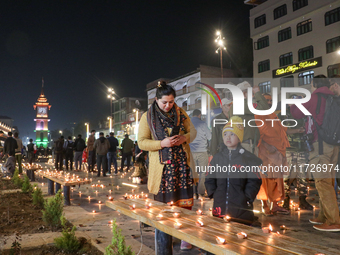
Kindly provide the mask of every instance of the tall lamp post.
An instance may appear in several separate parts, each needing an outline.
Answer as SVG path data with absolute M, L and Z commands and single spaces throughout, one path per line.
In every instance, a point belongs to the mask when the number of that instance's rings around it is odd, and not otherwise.
M 61 135 L 62 137 L 63 131 L 61 130 L 59 130 L 59 132 Z
M 136 121 L 135 130 L 135 136 L 137 141 L 138 137 L 138 129 L 139 127 L 138 114 L 139 109 L 138 108 L 134 108 L 136 109 L 132 109 L 134 110 L 132 111 L 136 113 L 136 119 L 135 117 Z
M 220 31 L 218 31 L 216 32 L 217 38 L 216 36 L 215 42 L 217 43 L 218 47 L 215 52 L 218 54 L 219 52 L 220 54 L 220 58 L 221 72 L 221 76 L 223 80 L 223 64 L 222 60 L 223 50 L 226 50 L 226 46 L 225 48 L 224 43 L 225 37 L 223 37 Z
M 86 129 L 86 141 L 88 139 L 89 131 L 89 123 L 87 122 L 85 123 Z
M 114 99 L 115 101 L 115 96 L 114 98 L 115 90 L 114 92 L 113 88 L 108 88 L 108 92 L 107 96 L 110 100 L 111 105 L 110 103 L 110 105 L 111 115 L 110 115 L 112 119 L 112 103 Z
M 111 134 L 112 130 L 112 116 L 110 116 L 106 118 L 109 120 L 109 129 Z

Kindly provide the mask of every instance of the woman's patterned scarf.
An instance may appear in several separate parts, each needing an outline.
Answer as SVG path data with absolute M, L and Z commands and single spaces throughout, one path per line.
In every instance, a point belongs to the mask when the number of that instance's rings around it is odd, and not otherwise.
M 175 103 L 171 110 L 167 113 L 162 112 L 159 108 L 157 104 L 156 99 L 152 104 L 148 111 L 147 116 L 147 121 L 152 135 L 155 140 L 162 140 L 170 136 L 168 129 L 172 130 L 176 126 L 180 126 L 180 130 L 184 130 L 183 121 L 186 117 L 181 113 L 180 108 Z M 172 148 L 165 147 L 159 151 L 160 161 L 162 164 L 167 164 L 171 161 L 172 157 L 171 152 Z

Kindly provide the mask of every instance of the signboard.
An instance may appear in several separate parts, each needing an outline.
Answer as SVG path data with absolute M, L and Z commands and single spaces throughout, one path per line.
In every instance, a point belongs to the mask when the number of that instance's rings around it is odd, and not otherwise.
M 273 78 L 277 78 L 283 76 L 292 74 L 296 72 L 299 72 L 307 70 L 314 68 L 321 67 L 322 65 L 322 57 L 319 57 L 314 59 L 308 60 L 295 64 L 280 68 L 273 70 Z

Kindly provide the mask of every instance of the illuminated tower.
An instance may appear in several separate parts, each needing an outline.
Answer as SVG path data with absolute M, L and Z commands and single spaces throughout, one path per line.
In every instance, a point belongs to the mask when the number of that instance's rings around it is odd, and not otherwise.
M 47 148 L 48 142 L 49 144 L 48 131 L 49 133 L 48 127 L 48 123 L 51 119 L 48 119 L 48 114 L 51 107 L 47 101 L 46 97 L 45 97 L 43 89 L 44 89 L 44 81 L 42 78 L 42 88 L 41 93 L 37 101 L 33 106 L 36 111 L 36 119 L 33 120 L 36 122 L 36 128 L 34 132 L 36 132 L 36 145 L 38 149 L 42 144 L 44 148 Z

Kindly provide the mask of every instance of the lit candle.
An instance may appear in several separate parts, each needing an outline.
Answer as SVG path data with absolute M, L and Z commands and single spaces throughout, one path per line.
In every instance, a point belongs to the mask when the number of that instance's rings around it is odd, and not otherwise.
M 178 213 L 174 213 L 173 216 L 175 218 L 180 218 L 180 214 Z
M 96 211 L 94 210 L 91 212 L 96 213 Z
M 132 189 L 132 193 L 136 192 L 135 191 L 135 189 Z
M 285 225 L 281 225 L 280 228 L 281 230 L 285 230 L 286 228 L 286 226 Z
M 205 226 L 203 225 L 205 224 L 201 221 L 199 220 L 196 222 L 196 226 L 201 227 Z
M 113 201 L 113 197 L 109 196 L 108 199 L 109 201 Z
M 273 229 L 271 225 L 268 226 L 270 227 L 263 227 L 262 229 L 263 233 L 267 233 L 265 234 L 272 232 Z
M 103 202 L 99 201 L 97 202 L 100 204 Z
M 136 209 L 135 208 L 135 204 L 131 205 L 128 207 L 132 210 Z
M 177 221 L 174 225 L 174 226 L 176 229 L 180 229 L 182 226 L 182 224 L 178 222 Z
M 247 238 L 247 234 L 243 232 L 239 232 L 241 233 L 237 233 L 237 237 L 240 239 L 246 239 Z
M 163 219 L 163 215 L 162 214 L 158 214 L 156 217 L 156 218 L 158 221 Z
M 220 237 L 216 237 L 216 242 L 219 244 L 225 244 L 226 242 L 226 240 Z
M 110 188 L 109 192 L 111 195 L 112 190 Z
M 151 203 L 147 204 L 146 202 L 145 207 L 146 209 L 150 209 L 151 205 Z
M 170 203 L 170 206 L 173 206 L 174 204 L 172 200 Z
M 226 215 L 227 216 L 223 217 L 223 220 L 226 222 L 230 222 L 231 218 L 230 216 Z
M 119 185 L 116 186 L 117 190 L 119 190 Z
M 201 211 L 200 209 L 196 211 L 197 216 L 198 215 L 202 215 L 203 214 L 202 209 Z

